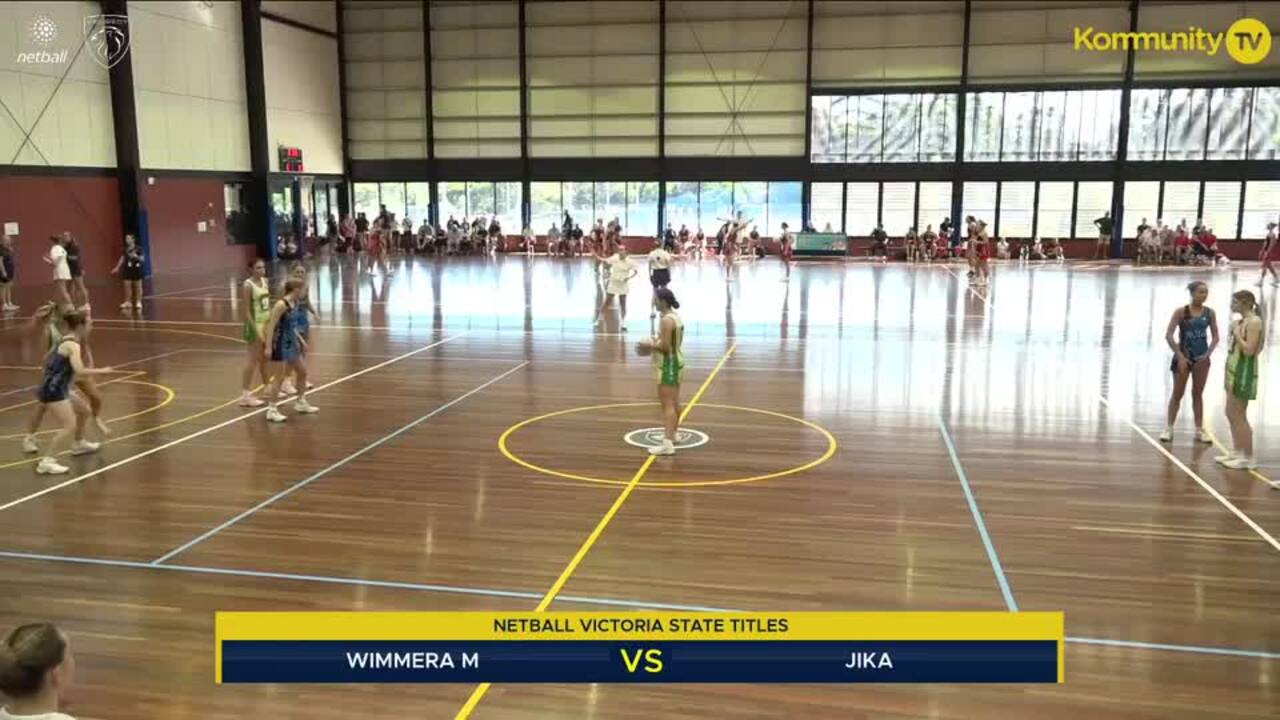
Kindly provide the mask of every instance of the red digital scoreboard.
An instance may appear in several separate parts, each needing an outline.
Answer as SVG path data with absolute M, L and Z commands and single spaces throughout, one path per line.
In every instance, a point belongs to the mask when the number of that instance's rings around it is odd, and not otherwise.
M 280 172 L 304 172 L 303 158 L 301 148 L 279 146 L 279 166 Z

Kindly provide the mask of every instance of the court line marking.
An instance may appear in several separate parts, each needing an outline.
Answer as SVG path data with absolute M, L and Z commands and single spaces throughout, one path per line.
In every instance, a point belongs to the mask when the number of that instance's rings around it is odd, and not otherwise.
M 273 504 L 356 459 L 422 424 L 457 404 L 506 378 L 527 366 L 530 362 L 524 361 L 422 416 L 370 443 L 341 459 L 307 477 L 191 540 L 173 549 L 152 561 L 151 565 L 159 565 Z
M 538 599 L 542 595 L 533 591 L 519 591 L 488 588 L 304 574 L 173 564 L 155 565 L 145 562 L 13 551 L 0 551 L 0 558 L 148 570 L 159 570 L 187 573 L 333 584 L 518 599 Z M 1086 644 L 1153 650 L 1266 659 L 1280 659 L 1280 652 L 1096 638 L 1066 636 L 1067 643 Z M 727 613 L 743 611 L 735 609 L 586 596 L 562 595 L 559 600 L 573 603 L 682 612 Z
M 4 511 L 106 472 L 212 432 L 265 412 L 270 406 L 265 404 L 263 407 L 243 413 L 230 419 L 125 458 L 1 505 L 0 511 Z M 457 335 L 450 336 L 383 362 L 355 372 L 314 388 L 310 392 L 315 393 L 351 380 L 464 336 L 464 332 Z M 238 398 L 227 402 L 219 408 L 238 402 Z
M 534 613 L 544 612 L 556 598 L 559 593 L 621 507 L 638 486 L 645 475 L 656 460 L 657 456 L 649 454 L 629 482 L 591 532 L 556 580 L 535 608 Z M 736 342 L 731 344 L 718 363 L 685 406 L 678 419 L 678 424 L 683 424 L 692 409 L 705 393 L 714 379 L 736 349 Z M 455 716 L 455 720 L 464 720 L 468 718 L 484 697 L 493 683 L 483 682 L 476 687 Z
M 994 572 L 1008 611 L 1017 612 L 1019 608 L 1014 596 L 974 495 L 952 439 L 943 419 L 938 417 L 938 426 L 955 470 L 960 482 L 971 513 Z
M 1259 525 L 1250 517 L 1203 479 L 1144 430 L 1129 418 L 1122 416 L 1121 420 L 1127 424 L 1147 442 L 1198 484 L 1215 499 L 1235 515 L 1264 540 L 1276 550 L 1280 552 L 1280 542 Z M 1111 404 L 1105 396 L 1099 395 L 1098 397 L 1102 404 L 1111 412 Z
M 145 409 L 103 421 L 104 423 L 111 424 L 156 412 L 172 403 L 176 396 L 176 392 L 171 387 L 158 383 L 128 379 L 123 379 L 115 382 L 125 384 L 140 385 L 159 389 L 166 395 L 165 399 L 153 406 Z M 25 437 L 26 432 L 0 436 L 0 440 L 15 439 Z M 57 433 L 59 429 L 50 429 L 36 432 L 36 436 L 53 434 Z M 104 386 L 109 383 L 103 383 L 99 386 Z M 144 375 L 142 371 L 137 375 Z
M 234 283 L 229 282 L 222 284 L 205 286 L 154 294 L 144 296 L 143 300 L 148 299 L 163 298 L 187 293 L 213 289 L 225 289 L 232 292 L 234 288 Z
M 214 338 L 220 340 L 229 341 L 241 344 L 245 344 L 241 338 L 197 331 L 158 327 L 153 328 L 126 326 L 112 326 L 108 325 L 103 327 L 94 328 L 99 331 L 127 331 L 150 332 L 162 332 Z M 95 325 L 98 325 L 103 321 L 99 320 L 95 320 Z
M 978 292 L 973 284 L 968 282 L 968 278 L 961 276 L 949 267 L 944 266 L 944 269 L 957 279 L 968 284 L 967 290 L 976 297 L 980 299 L 989 309 L 994 310 L 994 308 L 988 297 Z
M 146 371 L 126 371 L 123 375 L 123 377 L 111 379 L 97 384 L 98 387 L 121 382 L 145 375 Z M 0 408 L 0 413 L 25 407 L 36 405 L 39 401 L 34 399 Z M 35 371 L 40 371 L 43 369 L 39 367 L 0 366 L 0 369 L 28 370 Z M 40 386 L 34 386 L 32 389 L 38 388 Z
M 139 359 L 116 364 L 110 366 L 116 369 L 167 357 L 177 354 L 189 351 L 189 349 L 183 348 L 184 349 L 173 350 Z M 11 394 L 27 391 L 32 391 L 38 388 L 38 385 L 32 385 L 26 387 L 0 392 L 0 397 Z M 38 366 L 29 366 L 31 370 L 36 371 L 43 369 Z
M 1255 469 L 1248 471 L 1250 475 L 1261 482 L 1266 484 L 1273 489 L 1280 490 L 1280 481 L 1273 481 Z M 1208 427 L 1204 427 L 1205 432 L 1210 438 L 1214 446 L 1218 448 L 1225 453 L 1229 453 L 1232 451 L 1219 441 L 1214 433 Z

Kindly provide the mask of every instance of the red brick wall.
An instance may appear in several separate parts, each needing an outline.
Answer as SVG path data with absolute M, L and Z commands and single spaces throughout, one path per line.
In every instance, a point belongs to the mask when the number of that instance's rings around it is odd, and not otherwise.
M 88 279 L 106 276 L 119 258 L 121 243 L 121 224 L 117 183 L 115 177 L 71 176 L 0 176 L 0 222 L 18 222 L 19 234 L 13 238 L 17 264 L 17 286 L 43 285 L 51 280 L 50 268 L 40 258 L 48 253 L 50 235 L 69 230 L 80 242 L 85 273 Z
M 142 191 L 148 215 L 151 261 L 153 274 L 198 268 L 242 268 L 256 251 L 253 245 L 229 245 L 226 237 L 223 181 L 219 179 L 169 177 L 154 177 L 153 183 L 144 180 Z M 198 232 L 198 222 L 207 222 L 206 232 Z

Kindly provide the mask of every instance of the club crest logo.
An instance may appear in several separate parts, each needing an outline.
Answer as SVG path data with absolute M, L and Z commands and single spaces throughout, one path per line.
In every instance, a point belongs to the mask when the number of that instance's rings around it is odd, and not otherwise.
M 661 445 L 665 436 L 664 429 L 659 427 L 634 430 L 624 435 L 624 441 L 631 445 L 644 448 L 653 448 Z M 692 429 L 682 428 L 678 429 L 674 445 L 676 449 L 688 449 L 698 447 L 709 442 L 709 436 L 701 431 Z
M 128 52 L 130 41 L 128 29 L 128 19 L 126 15 L 103 14 L 84 17 L 85 38 L 94 59 L 102 66 L 109 69 L 118 63 Z

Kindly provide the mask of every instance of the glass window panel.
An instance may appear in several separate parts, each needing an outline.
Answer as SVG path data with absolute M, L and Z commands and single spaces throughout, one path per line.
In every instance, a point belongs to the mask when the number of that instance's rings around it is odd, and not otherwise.
M 1040 187 L 1039 203 L 1037 207 L 1037 224 L 1036 231 L 1039 236 L 1045 238 L 1068 238 L 1071 234 L 1071 210 L 1074 190 L 1072 182 L 1041 182 Z
M 1245 209 L 1243 220 L 1242 237 L 1246 239 L 1259 239 L 1267 237 L 1267 223 L 1280 221 L 1280 181 L 1250 181 L 1246 183 L 1245 196 Z
M 620 223 L 624 222 L 625 212 L 625 183 L 619 182 L 596 182 L 594 192 L 595 216 L 601 219 L 607 224 L 616 218 Z M 624 224 L 624 233 L 626 229 Z
M 1169 103 L 1170 111 L 1166 160 L 1199 160 L 1204 158 L 1205 143 L 1208 119 L 1208 89 L 1201 88 L 1187 89 L 1171 89 Z
M 994 222 L 996 203 L 996 182 L 969 182 L 964 184 L 961 217 L 966 218 L 971 215 L 978 220 L 987 222 L 989 232 L 994 231 Z M 957 226 L 963 230 L 964 222 L 956 222 Z
M 885 231 L 891 236 L 895 237 L 904 236 L 909 228 L 915 225 L 915 182 L 905 183 L 885 183 L 883 189 L 884 196 L 883 201 L 882 220 Z
M 950 216 L 952 186 L 951 182 L 921 182 L 919 192 L 919 204 L 917 222 L 917 226 L 923 232 L 925 227 L 932 226 L 933 231 L 937 232 L 942 220 Z
M 701 182 L 700 187 L 699 221 L 708 234 L 714 235 L 716 231 L 724 222 L 733 218 L 733 183 L 728 181 Z
M 1158 216 L 1159 188 L 1160 184 L 1157 180 L 1147 182 L 1129 182 L 1125 184 L 1124 195 L 1123 237 L 1130 239 L 1136 239 L 1139 225 L 1144 223 L 1153 227 Z
M 353 207 L 356 214 L 363 212 L 367 218 L 371 219 L 376 216 L 379 210 L 379 191 L 377 183 L 358 183 L 353 183 Z
M 878 94 L 852 97 L 849 114 L 851 126 L 848 131 L 848 162 L 881 162 L 883 149 L 882 136 L 883 131 L 882 120 L 884 97 Z
M 697 228 L 701 227 L 698 212 L 698 182 L 668 182 L 666 188 L 665 209 L 664 207 L 665 224 L 677 229 L 683 224 L 696 232 Z M 707 228 L 703 231 L 713 234 L 715 229 Z
M 1119 114 L 1120 90 L 1089 90 L 1080 92 L 1081 98 L 1081 112 L 1079 136 L 1079 161 L 1096 161 L 1113 160 L 1116 155 Z
M 478 217 L 489 219 L 495 212 L 494 183 L 486 182 L 467 182 L 467 209 L 468 217 L 474 219 Z
M 466 182 L 440 182 L 438 190 L 438 198 L 440 205 L 439 217 L 441 222 L 447 223 L 450 218 L 460 222 L 467 217 L 466 205 L 467 199 Z
M 1034 146 L 1036 100 L 1038 92 L 1011 92 L 1005 94 L 1003 109 L 1003 121 L 1000 160 L 1019 161 L 1031 160 Z
M 847 183 L 846 201 L 845 233 L 850 236 L 859 237 L 866 237 L 870 235 L 877 223 L 879 184 L 862 182 L 858 183 Z
M 1094 222 L 1110 211 L 1113 192 L 1113 183 L 1106 181 L 1102 182 L 1079 182 L 1077 199 L 1076 222 L 1074 237 L 1079 238 L 1098 238 L 1098 229 Z
M 1032 221 L 1034 209 L 1035 182 L 1006 182 L 1001 184 L 998 234 L 1003 237 L 1014 238 L 1030 238 L 1032 233 Z
M 632 182 L 626 184 L 627 199 L 626 214 L 626 232 L 633 235 L 649 235 L 658 233 L 658 192 L 659 186 L 657 182 Z
M 530 196 L 532 229 L 539 235 L 547 234 L 552 224 L 559 225 L 562 219 L 561 204 L 561 182 L 530 182 Z
M 917 162 L 919 153 L 920 96 L 912 94 L 886 95 L 884 110 L 885 115 L 884 132 L 884 162 Z
M 404 217 L 406 201 L 404 182 L 385 182 L 380 184 L 380 204 L 386 206 L 388 212 L 394 215 L 397 223 Z
M 834 232 L 840 232 L 843 224 L 841 215 L 844 189 L 843 183 L 812 183 L 811 188 L 811 220 L 813 227 L 820 231 L 824 230 L 829 224 Z M 792 226 L 793 231 L 799 226 Z
M 1131 92 L 1130 123 L 1127 154 L 1130 160 L 1159 160 L 1163 159 L 1165 149 L 1169 93 L 1168 89 L 1136 89 Z
M 1165 182 L 1164 187 L 1164 195 L 1162 211 L 1162 218 L 1166 224 L 1176 226 L 1185 221 L 1189 229 L 1193 226 L 1198 213 L 1200 183 L 1193 181 L 1188 182 Z
M 832 125 L 831 148 L 832 156 L 839 162 L 852 162 L 849 154 L 854 144 L 853 138 L 856 134 L 855 127 L 856 119 L 857 97 L 843 97 L 833 98 L 830 117 Z
M 923 94 L 921 102 L 921 120 L 920 161 L 928 162 L 955 161 L 955 112 L 956 94 Z
M 1255 89 L 1253 101 L 1253 111 L 1250 123 L 1249 140 L 1249 159 L 1280 159 L 1280 87 L 1263 87 Z
M 1038 118 L 1037 147 L 1036 158 L 1042 161 L 1063 161 L 1075 159 L 1075 147 L 1079 122 L 1078 102 L 1072 106 L 1076 112 L 1070 119 L 1070 132 L 1068 132 L 1068 96 L 1076 93 L 1058 92 L 1044 92 L 1041 97 Z
M 1207 159 L 1244 160 L 1249 121 L 1248 117 L 1252 101 L 1253 88 L 1221 88 L 1213 90 L 1210 100 L 1210 122 Z
M 581 228 L 585 233 L 590 232 L 595 220 L 594 209 L 594 184 L 590 182 L 563 182 L 562 187 L 562 207 L 569 212 L 574 223 Z
M 771 237 L 780 237 L 782 223 L 786 222 L 792 233 L 801 230 L 803 182 L 769 182 L 768 187 L 768 224 L 767 231 L 762 228 L 762 234 Z M 837 199 L 837 219 L 838 217 L 838 197 Z
M 1003 93 L 969 93 L 966 106 L 966 124 L 967 134 L 965 158 L 970 161 L 994 161 L 998 159 L 1002 117 L 1001 113 L 1003 97 Z
M 766 182 L 735 182 L 733 188 L 733 194 L 734 218 L 741 218 L 748 226 L 748 231 L 753 227 L 762 235 L 766 235 L 769 222 L 767 205 L 768 193 Z
M 493 213 L 498 219 L 504 234 L 519 234 L 523 229 L 522 216 L 522 187 L 520 182 L 498 182 L 493 184 L 493 191 L 495 204 Z
M 837 111 L 843 120 L 847 105 L 847 98 L 838 96 L 813 96 L 811 100 L 811 157 L 814 162 L 844 162 L 844 122 L 837 123 L 834 115 Z
M 429 192 L 430 184 L 425 182 L 411 182 L 406 184 L 406 215 L 412 222 L 415 229 L 429 219 L 430 192 Z
M 1203 223 L 1221 240 L 1235 240 L 1237 233 L 1237 226 L 1240 208 L 1239 207 L 1242 182 L 1206 182 L 1204 189 Z

